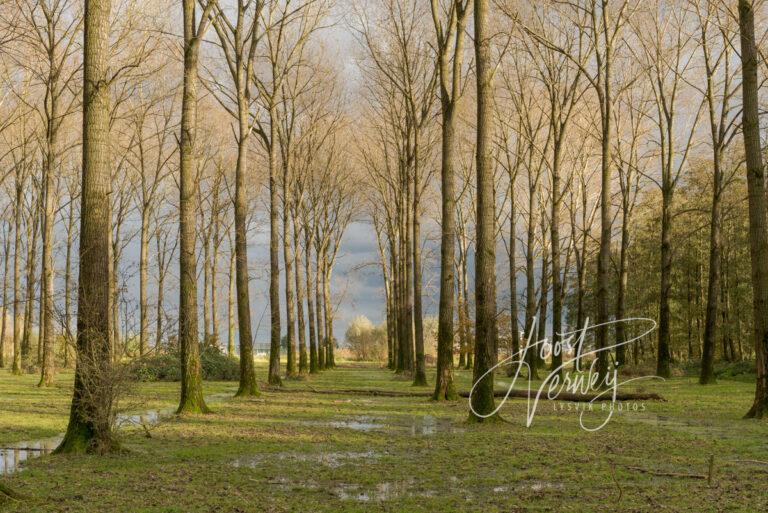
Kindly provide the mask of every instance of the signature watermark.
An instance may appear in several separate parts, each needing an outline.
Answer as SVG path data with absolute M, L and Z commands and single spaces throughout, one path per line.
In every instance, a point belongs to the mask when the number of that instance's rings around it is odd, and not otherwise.
M 598 368 L 600 353 L 606 353 L 606 364 L 610 354 L 617 348 L 628 345 L 646 336 L 656 329 L 656 321 L 646 318 L 628 318 L 600 324 L 590 324 L 588 318 L 582 328 L 573 331 L 561 333 L 558 341 L 551 345 L 546 338 L 535 342 L 531 341 L 538 325 L 535 319 L 528 335 L 525 346 L 518 352 L 499 362 L 482 375 L 472 386 L 469 396 L 469 405 L 473 414 L 484 419 L 497 414 L 512 393 L 524 367 L 527 371 L 527 408 L 526 427 L 531 427 L 541 398 L 556 401 L 563 395 L 572 394 L 585 395 L 592 394 L 591 399 L 582 406 L 574 409 L 579 412 L 579 422 L 582 429 L 592 432 L 602 429 L 610 420 L 615 412 L 636 409 L 631 405 L 624 405 L 617 401 L 620 387 L 639 380 L 664 379 L 654 375 L 635 377 L 619 382 L 618 371 L 618 363 L 614 361 L 606 365 L 608 369 L 601 373 Z M 513 368 L 506 394 L 493 411 L 482 415 L 475 411 L 471 399 L 477 384 L 496 369 L 511 365 Z M 587 335 L 597 328 L 603 327 L 607 328 L 620 323 L 641 327 L 637 335 L 628 338 L 622 342 L 589 351 L 582 351 L 586 344 Z M 576 351 L 572 358 L 565 360 L 556 368 L 552 369 L 536 390 L 532 385 L 530 366 L 527 358 L 529 351 L 538 351 L 541 358 L 545 359 L 551 356 L 566 355 L 566 349 L 575 347 Z M 590 412 L 604 412 L 602 422 L 593 426 L 585 424 L 585 414 Z M 589 368 L 585 371 L 581 369 L 582 363 L 590 359 Z M 599 407 L 594 406 L 597 401 L 601 402 Z M 646 409 L 644 405 L 638 405 L 638 408 Z

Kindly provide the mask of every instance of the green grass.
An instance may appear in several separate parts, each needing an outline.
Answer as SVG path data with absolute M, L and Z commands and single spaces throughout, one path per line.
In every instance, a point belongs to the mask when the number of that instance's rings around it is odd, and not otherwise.
M 591 434 L 580 429 L 577 412 L 558 409 L 562 403 L 541 402 L 532 426 L 525 428 L 526 402 L 518 399 L 507 403 L 501 412 L 508 422 L 479 425 L 467 423 L 467 402 L 434 403 L 421 398 L 270 392 L 254 399 L 217 401 L 212 415 L 171 418 L 152 429 L 150 439 L 139 428 L 122 429 L 121 438 L 129 453 L 111 456 L 47 456 L 28 462 L 24 471 L 2 481 L 27 499 L 0 503 L 0 511 L 19 512 L 289 512 L 390 511 L 394 512 L 637 511 L 765 511 L 768 507 L 768 465 L 743 460 L 768 461 L 768 422 L 740 420 L 752 398 L 753 384 L 724 380 L 713 386 L 699 387 L 692 378 L 680 378 L 661 383 L 645 383 L 643 387 L 663 394 L 668 402 L 645 402 L 645 412 L 617 414 L 603 430 Z M 72 375 L 59 375 L 57 388 L 40 390 L 33 377 L 14 377 L 4 371 L 0 373 L 0 443 L 46 437 L 65 430 Z M 411 383 L 374 367 L 348 366 L 302 381 L 284 381 L 290 390 L 310 386 L 315 389 L 372 388 L 412 391 Z M 173 407 L 177 398 L 177 383 L 139 384 L 137 396 L 143 398 L 142 408 Z M 657 472 L 706 474 L 710 454 L 716 458 L 713 486 L 705 480 L 654 475 L 629 468 L 636 467 Z M 234 383 L 205 383 L 205 394 L 235 393 Z M 460 390 L 469 389 L 470 372 L 457 372 Z M 264 364 L 256 368 L 262 381 L 267 376 Z

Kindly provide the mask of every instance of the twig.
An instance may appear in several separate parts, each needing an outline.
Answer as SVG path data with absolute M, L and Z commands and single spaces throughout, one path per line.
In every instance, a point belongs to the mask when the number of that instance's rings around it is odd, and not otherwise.
M 615 483 L 619 493 L 619 495 L 616 501 L 617 504 L 620 504 L 623 495 L 623 491 L 618 480 L 616 476 L 615 467 L 615 462 L 611 461 L 610 460 L 611 475 L 614 482 Z
M 649 474 L 657 476 L 668 477 L 675 477 L 684 478 L 699 479 L 703 480 L 707 479 L 707 476 L 701 474 L 681 473 L 658 471 L 650 469 L 646 469 L 641 467 L 627 466 L 627 469 Z

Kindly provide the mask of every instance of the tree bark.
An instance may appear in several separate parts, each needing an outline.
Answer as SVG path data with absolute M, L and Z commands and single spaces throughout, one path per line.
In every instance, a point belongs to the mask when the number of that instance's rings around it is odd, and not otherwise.
M 315 308 L 313 296 L 313 289 L 312 268 L 311 264 L 312 256 L 311 245 L 312 234 L 311 227 L 305 223 L 305 265 L 308 321 L 309 335 L 309 370 L 310 374 L 315 374 L 319 372 L 318 355 L 317 346 L 318 348 L 318 337 L 319 331 L 316 331 L 315 316 Z
M 746 159 L 749 213 L 749 226 L 751 270 L 753 289 L 753 323 L 757 376 L 754 402 L 746 416 L 750 418 L 763 418 L 768 412 L 768 227 L 766 223 L 766 212 L 765 181 L 760 142 L 760 135 L 758 101 L 758 59 L 755 43 L 753 6 L 751 0 L 739 0 L 738 4 L 742 63 L 743 129 Z
M 195 24 L 195 0 L 183 0 L 184 46 L 184 67 L 180 146 L 180 199 L 179 203 L 180 227 L 179 233 L 180 263 L 179 275 L 180 287 L 179 312 L 179 334 L 178 338 L 181 360 L 181 396 L 177 413 L 205 413 L 209 411 L 203 396 L 199 348 L 196 259 L 196 218 L 198 206 L 196 200 L 197 185 L 196 181 L 197 163 L 195 143 L 197 124 L 197 100 L 199 48 L 202 36 L 201 29 L 207 18 L 207 12 L 202 17 L 201 27 Z
M 93 398 L 97 390 L 90 389 L 106 385 L 102 380 L 106 378 L 104 370 L 111 366 L 110 341 L 109 300 L 110 193 L 111 185 L 109 131 L 109 37 L 111 0 L 86 0 L 84 20 L 83 158 L 81 201 L 81 220 L 79 254 L 78 319 L 77 351 L 78 355 L 69 423 L 64 437 L 56 452 L 61 453 L 110 450 L 113 445 L 111 433 L 111 414 L 99 414 L 95 409 L 106 406 L 94 404 Z
M 251 328 L 251 317 L 248 275 L 247 233 L 248 204 L 246 175 L 247 169 L 247 157 L 246 134 L 248 127 L 246 121 L 247 112 L 243 112 L 246 106 L 240 101 L 238 151 L 235 178 L 235 236 L 234 259 L 235 283 L 237 294 L 237 307 L 240 373 L 240 377 L 237 396 L 248 396 L 259 395 L 253 360 L 253 340 Z M 232 339 L 232 327 L 230 327 L 230 339 Z M 230 268 L 230 275 L 232 271 L 232 262 Z M 233 286 L 230 282 L 230 291 Z
M 269 200 L 270 244 L 269 248 L 270 256 L 270 280 L 269 287 L 270 309 L 270 346 L 268 379 L 269 385 L 282 386 L 282 381 L 280 375 L 280 346 L 281 330 L 279 284 L 280 273 L 279 266 L 279 253 L 278 249 L 279 241 L 278 212 L 277 153 L 277 118 L 276 108 L 274 104 L 269 108 L 270 130 L 270 143 L 268 148 L 269 158 Z
M 293 241 L 293 246 L 295 267 L 296 307 L 296 313 L 298 325 L 297 336 L 297 340 L 299 348 L 299 375 L 306 375 L 309 371 L 308 355 L 305 334 L 306 336 L 306 326 L 304 312 L 304 298 L 305 294 L 304 287 L 305 280 L 302 274 L 302 259 L 300 243 L 300 228 L 297 222 L 297 216 L 295 212 L 292 213 Z
M 493 72 L 491 60 L 491 34 L 487 32 L 489 0 L 476 0 L 474 15 L 475 54 L 477 91 L 477 114 L 476 157 L 477 194 L 475 276 L 476 312 L 474 361 L 473 374 L 474 392 L 471 398 L 472 413 L 469 418 L 478 422 L 486 419 L 480 415 L 490 415 L 495 408 L 494 393 L 494 376 L 490 369 L 495 360 L 496 333 L 495 246 L 495 221 L 494 174 L 491 159 L 492 129 L 492 84 Z
M 12 373 L 19 376 L 22 372 L 22 328 L 25 321 L 23 314 L 23 308 L 21 302 L 21 279 L 20 264 L 21 260 L 19 252 L 22 250 L 21 241 L 22 205 L 24 186 L 23 180 L 20 175 L 20 170 L 16 170 L 15 184 L 16 202 L 14 206 L 14 246 L 13 269 L 13 299 L 14 305 L 13 326 L 13 356 Z

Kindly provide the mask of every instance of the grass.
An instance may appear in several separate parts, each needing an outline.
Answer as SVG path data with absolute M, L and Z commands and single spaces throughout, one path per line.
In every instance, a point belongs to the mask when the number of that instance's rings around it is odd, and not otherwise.
M 531 428 L 525 428 L 526 401 L 509 401 L 501 411 L 507 422 L 479 425 L 467 423 L 467 402 L 435 403 L 420 398 L 264 392 L 260 398 L 214 402 L 214 414 L 181 418 L 173 417 L 153 428 L 148 439 L 140 429 L 128 428 L 120 432 L 128 453 L 114 456 L 47 456 L 27 462 L 24 471 L 2 481 L 26 499 L 0 502 L 1 512 L 327 512 L 383 511 L 402 512 L 630 511 L 751 512 L 768 510 L 768 465 L 760 463 L 768 460 L 768 422 L 740 420 L 753 395 L 753 384 L 725 380 L 703 388 L 690 378 L 678 378 L 662 383 L 645 383 L 645 389 L 660 392 L 668 402 L 644 402 L 645 412 L 618 412 L 604 429 L 591 434 L 579 428 L 579 414 L 567 403 L 540 403 Z M 19 378 L 2 371 L 0 375 L 0 443 L 48 437 L 65 430 L 72 374 L 59 376 L 56 388 L 38 389 L 32 376 Z M 412 390 L 410 382 L 371 366 L 345 366 L 304 381 L 285 381 L 287 389 L 381 388 L 391 390 Z M 174 406 L 179 386 L 173 383 L 140 384 L 137 391 L 145 409 Z M 714 480 L 654 475 L 660 473 L 707 474 L 710 455 L 715 457 Z M 235 383 L 205 383 L 205 395 L 235 393 Z M 469 388 L 470 372 L 458 371 L 457 378 L 461 391 Z M 265 365 L 257 366 L 260 379 L 266 377 Z M 592 421 L 606 412 L 592 412 Z

